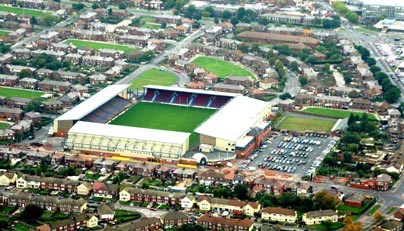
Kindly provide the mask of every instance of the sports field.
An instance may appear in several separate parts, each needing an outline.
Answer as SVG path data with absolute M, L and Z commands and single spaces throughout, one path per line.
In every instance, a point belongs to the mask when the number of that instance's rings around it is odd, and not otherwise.
M 10 124 L 2 122 L 0 122 L 0 129 L 5 129 L 11 126 L 10 125 Z
M 22 89 L 12 88 L 4 87 L 0 87 L 0 95 L 5 97 L 8 98 L 16 97 L 27 98 L 40 98 L 46 92 L 28 90 Z
M 217 110 L 170 105 L 155 103 L 150 103 L 140 102 L 131 108 L 126 112 L 111 122 L 112 124 L 148 128 L 192 133 L 190 140 L 190 144 L 195 143 L 198 139 L 198 135 L 193 132 L 196 127 L 203 122 Z
M 12 32 L 2 30 L 0 30 L 0 36 L 7 36 Z
M 364 113 L 360 112 L 357 112 L 346 110 L 331 109 L 327 108 L 315 107 L 311 107 L 303 110 L 303 112 L 308 113 L 315 115 L 319 115 L 328 116 L 336 118 L 348 118 L 352 112 L 355 116 L 358 115 L 360 116 Z M 373 120 L 377 120 L 376 116 L 374 114 L 368 113 L 367 114 L 369 119 Z
M 284 129 L 292 131 L 308 131 L 325 132 L 329 132 L 332 128 L 336 122 L 337 121 L 307 118 L 303 118 L 288 116 L 278 127 L 278 129 Z
M 6 6 L 1 5 L 0 7 L 0 11 L 2 11 L 16 14 L 17 15 L 24 15 L 29 16 L 40 17 L 44 15 L 45 13 L 45 12 L 38 10 L 29 9 L 25 8 L 12 7 Z
M 85 47 L 96 50 L 103 49 L 111 49 L 124 51 L 125 53 L 129 53 L 137 50 L 137 48 L 135 47 L 124 45 L 122 45 L 111 43 L 97 42 L 85 40 L 69 39 L 68 39 L 64 41 L 64 43 L 69 44 L 74 44 L 72 45 L 79 47 L 77 48 Z
M 254 78 L 254 75 L 252 73 L 241 67 L 226 61 L 214 58 L 208 57 L 197 57 L 196 59 L 191 62 L 202 68 L 216 75 L 220 78 L 224 78 L 230 76 L 249 76 Z
M 176 83 L 177 79 L 177 77 L 173 74 L 169 72 L 160 70 L 158 69 L 151 69 L 142 73 L 133 80 L 132 83 L 131 89 L 135 89 L 140 88 L 146 85 L 153 85 L 170 86 Z

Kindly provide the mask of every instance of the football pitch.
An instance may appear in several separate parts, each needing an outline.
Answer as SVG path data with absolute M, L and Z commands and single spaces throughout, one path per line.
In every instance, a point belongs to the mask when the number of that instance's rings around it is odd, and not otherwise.
M 362 116 L 363 112 L 352 111 L 346 110 L 333 109 L 327 108 L 314 107 L 311 107 L 304 109 L 303 112 L 315 115 L 326 116 L 328 116 L 336 118 L 349 118 L 351 114 L 351 113 L 355 116 Z M 375 115 L 370 113 L 365 113 L 367 114 L 369 119 L 372 120 L 378 120 L 376 116 Z
M 202 68 L 216 75 L 220 78 L 225 78 L 229 76 L 249 76 L 253 78 L 254 78 L 253 74 L 242 67 L 235 65 L 230 62 L 214 58 L 208 57 L 197 57 L 196 59 L 191 62 Z
M 66 44 L 73 44 L 73 45 L 78 47 L 79 48 L 86 47 L 95 50 L 103 49 L 107 49 L 120 50 L 126 53 L 130 53 L 137 50 L 137 48 L 135 47 L 125 45 L 121 45 L 112 43 L 100 42 L 91 41 L 83 40 L 72 39 L 68 39 L 63 42 Z
M 3 96 L 7 98 L 18 97 L 24 98 L 39 99 L 45 92 L 30 90 L 21 89 L 5 87 L 0 87 L 0 96 Z
M 32 9 L 15 7 L 7 6 L 2 5 L 1 7 L 0 5 L 0 11 L 6 12 L 13 13 L 17 15 L 24 15 L 29 16 L 40 17 L 44 15 L 45 13 L 45 12 L 38 10 L 36 10 Z
M 278 129 L 284 129 L 292 131 L 308 131 L 323 132 L 327 132 L 331 131 L 332 128 L 336 122 L 337 121 L 329 120 L 325 120 L 310 118 L 302 118 L 290 116 L 289 116 L 279 125 Z
M 141 88 L 146 85 L 154 85 L 169 86 L 175 84 L 177 80 L 177 76 L 169 72 L 160 70 L 158 69 L 150 69 L 142 73 L 134 79 L 131 85 L 131 89 L 136 89 Z
M 216 110 L 190 107 L 169 105 L 165 104 L 153 103 L 139 102 L 123 114 L 109 124 L 148 128 L 183 132 L 187 132 L 192 134 L 190 138 L 190 145 L 194 144 L 198 139 L 198 135 L 193 132 L 196 127 L 203 122 L 210 116 L 216 112 Z

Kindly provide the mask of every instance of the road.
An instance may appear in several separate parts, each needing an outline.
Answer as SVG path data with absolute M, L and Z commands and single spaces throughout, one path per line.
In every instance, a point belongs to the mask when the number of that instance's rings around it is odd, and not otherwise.
M 374 42 L 379 39 L 382 39 L 384 35 L 365 35 L 357 31 L 356 32 L 354 27 L 352 30 L 349 27 L 342 30 L 338 30 L 336 34 L 339 38 L 343 38 L 351 40 L 356 44 L 361 45 L 367 48 L 370 52 L 372 57 L 376 59 L 377 64 L 381 69 L 383 71 L 388 74 L 393 73 L 391 68 L 386 62 L 383 56 L 379 52 L 374 45 Z M 404 102 L 404 88 L 403 83 L 397 79 L 393 79 L 389 74 L 390 81 L 399 88 L 401 92 L 401 102 Z
M 138 66 L 140 67 L 122 79 L 116 82 L 116 84 L 128 84 L 132 82 L 136 77 L 145 71 L 154 68 L 161 68 L 157 65 L 160 63 L 170 55 L 177 53 L 181 49 L 188 45 L 194 40 L 198 38 L 204 34 L 205 27 L 202 26 L 201 28 L 195 31 L 182 40 L 174 44 L 170 40 L 170 44 L 173 44 L 173 46 L 157 56 L 153 59 L 147 64 Z M 189 77 L 182 73 L 178 73 L 174 72 L 170 67 L 166 70 L 174 74 L 179 77 L 178 85 L 183 86 L 189 81 Z
M 286 73 L 287 81 L 285 85 L 285 88 L 283 92 L 286 93 L 286 92 L 288 93 L 293 97 L 299 94 L 300 90 L 300 84 L 298 78 L 295 73 L 289 70 L 287 70 Z
M 130 206 L 126 205 L 123 205 L 118 202 L 114 204 L 114 206 L 116 209 L 120 209 L 129 211 L 138 212 L 142 214 L 142 216 L 149 217 L 160 217 L 168 212 L 169 211 L 163 210 L 159 210 L 153 211 L 147 208 Z
M 354 193 L 358 193 L 373 196 L 377 198 L 377 203 L 383 206 L 378 210 L 382 213 L 385 214 L 390 208 L 395 207 L 400 207 L 404 200 L 404 188 L 403 183 L 404 179 L 402 176 L 397 183 L 394 185 L 392 189 L 388 191 L 379 191 L 363 189 L 354 188 L 346 186 L 340 185 L 335 186 L 345 194 Z M 372 216 L 368 216 L 368 211 L 366 211 L 359 220 L 364 224 L 366 230 L 372 226 L 374 220 Z M 326 189 L 330 189 L 330 183 L 325 183 L 305 182 L 312 185 L 314 191 Z

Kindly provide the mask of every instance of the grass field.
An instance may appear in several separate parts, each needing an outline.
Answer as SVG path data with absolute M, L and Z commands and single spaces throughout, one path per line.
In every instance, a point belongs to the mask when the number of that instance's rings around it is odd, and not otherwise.
M 193 133 L 194 129 L 216 111 L 216 110 L 170 105 L 154 103 L 145 103 L 141 102 L 134 106 L 125 113 L 110 123 L 112 124 L 157 129 L 175 131 L 192 133 L 190 140 L 190 145 L 196 142 L 198 138 L 197 134 Z
M 144 24 L 143 25 L 142 23 L 141 28 L 156 29 L 160 29 L 161 27 L 161 25 L 160 24 L 150 23 L 146 23 Z
M 378 209 L 382 207 L 382 206 L 378 204 L 376 205 L 370 209 L 369 214 L 369 215 L 373 215 Z
M 67 44 L 72 44 L 80 48 L 83 47 L 85 47 L 96 50 L 103 49 L 111 49 L 124 51 L 125 53 L 129 53 L 137 50 L 137 48 L 135 47 L 110 43 L 97 42 L 84 40 L 70 39 L 68 39 L 63 42 Z
M 147 23 L 154 22 L 155 18 L 153 17 L 142 16 L 140 19 L 141 21 Z
M 352 112 L 355 116 L 358 115 L 360 116 L 364 113 L 360 112 L 356 112 L 345 110 L 332 109 L 326 108 L 315 107 L 311 107 L 303 110 L 303 112 L 310 113 L 310 114 L 328 116 L 338 118 L 348 118 Z M 374 114 L 366 113 L 368 114 L 368 118 L 372 120 L 377 120 L 376 116 Z
M 38 10 L 29 9 L 25 8 L 12 7 L 6 6 L 1 5 L 0 7 L 0 11 L 8 12 L 13 13 L 17 15 L 24 15 L 29 16 L 40 17 L 44 15 L 45 13 L 45 12 Z
M 191 63 L 193 63 L 202 68 L 216 75 L 220 78 L 224 78 L 230 76 L 249 76 L 254 78 L 254 75 L 252 73 L 241 67 L 226 61 L 214 58 L 208 57 L 198 57 Z
M 0 122 L 0 129 L 4 129 L 10 127 L 10 124 L 6 123 Z
M 1 30 L 0 31 L 0 36 L 6 36 L 10 34 L 12 32 Z
M 285 129 L 293 131 L 303 131 L 307 130 L 310 131 L 325 132 L 329 132 L 332 128 L 334 125 L 336 121 L 324 120 L 315 119 L 307 118 L 301 118 L 288 116 L 278 127 L 278 129 Z
M 5 97 L 8 98 L 16 97 L 27 98 L 40 98 L 44 93 L 45 92 L 36 91 L 21 89 L 4 87 L 0 87 L 0 95 Z
M 175 84 L 177 80 L 177 77 L 173 74 L 169 72 L 160 70 L 158 69 L 150 69 L 140 74 L 132 83 L 131 89 L 135 89 L 143 87 L 143 86 L 151 84 L 154 85 L 169 86 Z

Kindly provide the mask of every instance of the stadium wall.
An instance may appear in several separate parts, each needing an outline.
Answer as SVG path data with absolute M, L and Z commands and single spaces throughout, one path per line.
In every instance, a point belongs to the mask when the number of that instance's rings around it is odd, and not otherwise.
M 55 120 L 54 123 L 54 127 L 55 135 L 58 136 L 62 137 L 66 137 L 68 134 L 69 129 L 74 125 L 74 121 L 72 120 Z
M 79 151 L 84 154 L 95 155 L 105 157 L 121 157 L 139 160 L 162 159 L 173 159 L 177 160 L 189 150 L 189 137 L 183 144 L 166 143 L 151 141 L 128 139 L 103 136 L 89 136 L 88 134 L 84 134 L 69 132 L 68 139 L 66 143 L 67 148 Z M 172 152 L 173 148 L 176 152 Z

